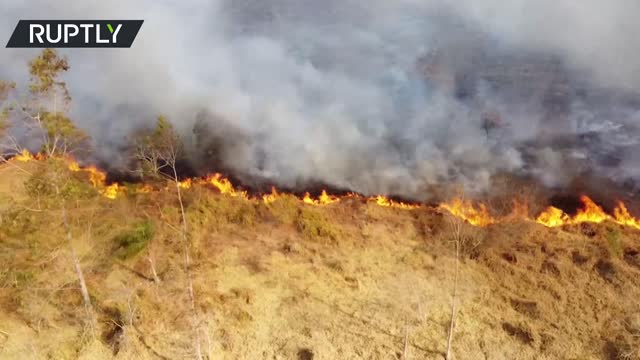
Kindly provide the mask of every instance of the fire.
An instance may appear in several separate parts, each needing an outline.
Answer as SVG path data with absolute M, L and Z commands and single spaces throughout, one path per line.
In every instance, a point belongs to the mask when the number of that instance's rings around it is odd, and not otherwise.
M 239 191 L 235 189 L 229 180 L 221 176 L 221 174 L 217 173 L 206 178 L 206 182 L 212 185 L 218 189 L 221 194 L 226 194 L 233 197 L 237 197 L 248 198 L 246 191 Z
M 463 219 L 473 225 L 480 226 L 486 226 L 495 223 L 495 219 L 490 214 L 485 204 L 481 203 L 476 207 L 472 202 L 457 198 L 449 203 L 444 203 L 438 206 L 455 216 Z
M 85 170 L 89 175 L 90 182 L 91 182 L 94 187 L 97 187 L 104 186 L 106 179 L 106 173 L 103 172 L 93 166 L 89 166 L 91 167 L 85 168 Z
M 569 215 L 560 209 L 552 206 L 546 209 L 534 219 L 529 217 L 529 210 L 526 203 L 513 202 L 513 209 L 509 215 L 497 218 L 491 215 L 486 205 L 482 203 L 475 204 L 470 201 L 458 198 L 439 205 L 439 209 L 445 210 L 453 215 L 466 221 L 472 225 L 483 227 L 499 222 L 509 221 L 514 219 L 531 220 L 548 227 L 556 227 L 587 222 L 598 223 L 609 221 L 626 226 L 640 229 L 640 220 L 632 216 L 623 202 L 619 202 L 611 215 L 606 213 L 604 209 L 584 194 L 580 199 L 583 205 L 573 217 Z M 250 197 L 246 191 L 236 189 L 230 180 L 217 173 L 204 178 L 188 178 L 177 183 L 181 189 L 190 189 L 195 184 L 209 184 L 216 188 L 221 194 L 253 201 L 262 201 L 267 205 L 277 200 L 280 195 L 275 187 L 271 188 L 271 193 L 263 195 L 259 198 Z M 323 190 L 315 200 L 308 192 L 300 199 L 303 203 L 314 205 L 327 205 L 335 203 L 347 198 L 372 202 L 382 207 L 390 207 L 409 210 L 422 208 L 417 204 L 410 204 L 394 201 L 382 195 L 366 198 L 359 194 L 351 193 L 341 196 L 332 195 Z M 69 171 L 86 173 L 93 187 L 97 188 L 101 195 L 109 199 L 115 199 L 126 190 L 118 183 L 106 185 L 106 173 L 94 166 L 83 167 L 72 157 L 64 157 Z M 18 161 L 24 162 L 45 159 L 44 155 L 40 154 L 33 155 L 25 149 L 13 157 Z M 138 193 L 150 193 L 157 190 L 149 184 L 138 184 L 134 191 Z
M 588 222 L 599 223 L 612 218 L 604 212 L 604 210 L 588 197 L 584 195 L 580 198 L 585 208 L 580 209 L 572 221 L 575 222 Z
M 555 227 L 564 225 L 569 223 L 571 220 L 569 216 L 561 210 L 557 208 L 551 206 L 541 213 L 536 220 L 539 223 L 548 227 Z
M 547 208 L 535 221 L 549 227 L 557 227 L 563 225 L 585 223 L 583 222 L 600 223 L 606 221 L 611 221 L 623 225 L 640 229 L 640 221 L 631 215 L 624 203 L 619 202 L 614 210 L 613 216 L 606 213 L 603 209 L 587 196 L 583 195 L 580 199 L 583 204 L 583 208 L 579 209 L 575 216 L 571 217 L 561 210 L 554 207 Z
M 184 189 L 188 189 L 192 187 L 192 179 L 190 178 L 188 178 L 184 180 L 178 182 L 178 185 L 179 187 Z
M 558 208 L 552 207 L 547 208 L 536 220 L 537 222 L 549 227 L 556 227 L 569 224 L 577 224 L 585 222 L 600 223 L 608 220 L 615 221 L 611 216 L 606 213 L 603 209 L 587 196 L 584 195 L 579 198 L 583 204 L 583 208 L 578 210 L 575 216 L 571 217 Z M 626 214 L 631 218 L 627 210 Z
M 17 154 L 14 158 L 18 161 L 22 162 L 26 162 L 30 161 L 34 159 L 33 155 L 27 150 L 25 149 L 23 149 L 21 153 Z
M 329 196 L 325 190 L 323 190 L 321 194 L 318 198 L 317 200 L 312 198 L 308 192 L 306 193 L 305 194 L 302 200 L 305 203 L 313 205 L 327 205 L 340 201 L 340 198 L 336 196 L 330 195 Z
M 384 196 L 380 195 L 371 198 L 372 202 L 373 201 L 378 205 L 384 207 L 391 207 L 410 210 L 412 209 L 416 209 L 420 207 L 419 205 L 413 205 L 400 202 L 396 202 Z
M 627 209 L 624 203 L 618 202 L 617 206 L 614 210 L 615 221 L 623 225 L 630 226 L 635 228 L 640 229 L 640 221 L 632 216 Z
M 269 194 L 264 194 L 262 197 L 263 201 L 265 204 L 269 204 L 275 202 L 279 195 L 275 187 L 272 187 L 271 189 L 271 193 Z
M 67 159 L 67 166 L 69 170 L 74 172 L 78 172 L 81 170 L 80 167 L 80 166 L 75 160 L 71 159 Z
M 116 197 L 118 196 L 120 187 L 118 183 L 114 183 L 104 188 L 101 192 L 101 194 L 107 198 L 112 200 L 117 198 Z

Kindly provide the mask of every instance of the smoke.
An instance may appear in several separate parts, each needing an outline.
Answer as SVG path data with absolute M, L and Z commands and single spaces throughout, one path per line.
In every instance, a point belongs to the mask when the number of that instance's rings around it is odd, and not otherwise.
M 640 12 L 640 3 L 632 0 L 538 1 L 461 0 L 454 3 L 442 0 L 329 0 L 320 2 L 308 0 L 125 1 L 5 1 L 0 7 L 0 31 L 7 39 L 19 19 L 145 19 L 132 49 L 72 49 L 60 51 L 69 57 L 72 70 L 65 76 L 73 98 L 72 116 L 93 138 L 100 158 L 112 164 L 123 164 L 127 157 L 121 150 L 132 130 L 152 123 L 159 113 L 167 115 L 188 140 L 193 166 L 204 171 L 222 169 L 249 183 L 258 180 L 292 188 L 318 182 L 367 194 L 385 193 L 421 199 L 433 196 L 431 188 L 459 182 L 472 192 L 486 190 L 492 176 L 500 172 L 534 176 L 551 186 L 563 185 L 584 171 L 602 171 L 622 181 L 640 175 L 640 158 L 635 154 L 638 116 L 633 92 L 640 84 L 640 47 L 633 46 L 640 27 L 634 16 Z M 27 60 L 37 54 L 37 50 L 3 49 L 0 53 L 0 76 L 24 82 Z

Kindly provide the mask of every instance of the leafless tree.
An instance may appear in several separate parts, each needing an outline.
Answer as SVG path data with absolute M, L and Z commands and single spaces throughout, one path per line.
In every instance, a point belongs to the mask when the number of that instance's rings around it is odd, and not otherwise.
M 191 269 L 190 246 L 188 234 L 188 226 L 179 178 L 177 171 L 177 163 L 182 153 L 182 144 L 179 137 L 170 122 L 164 117 L 160 116 L 157 121 L 155 129 L 148 133 L 139 133 L 136 141 L 135 156 L 140 163 L 143 173 L 157 177 L 161 175 L 169 178 L 175 186 L 181 215 L 180 233 L 183 246 L 183 263 L 187 280 L 187 290 L 192 316 L 192 323 L 194 335 L 194 349 L 197 360 L 203 359 L 200 335 L 200 321 L 195 299 Z
M 450 360 L 451 356 L 452 342 L 454 334 L 457 306 L 457 299 L 459 276 L 459 268 L 461 248 L 463 244 L 465 223 L 463 219 L 455 216 L 449 216 L 448 218 L 453 242 L 455 247 L 455 265 L 453 287 L 451 299 L 449 332 L 448 330 L 447 345 L 445 359 Z

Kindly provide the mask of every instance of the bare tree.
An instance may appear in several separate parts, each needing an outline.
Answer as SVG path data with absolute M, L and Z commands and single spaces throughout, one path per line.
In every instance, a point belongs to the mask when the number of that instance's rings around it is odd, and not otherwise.
M 465 224 L 463 219 L 455 216 L 448 216 L 453 241 L 455 246 L 455 265 L 453 287 L 451 299 L 450 317 L 449 332 L 448 330 L 447 345 L 445 359 L 450 360 L 451 356 L 452 341 L 453 339 L 455 326 L 457 306 L 457 299 L 459 276 L 459 269 L 460 255 L 464 234 L 464 228 Z
M 135 156 L 140 163 L 143 173 L 155 177 L 163 175 L 169 178 L 175 186 L 180 210 L 181 220 L 180 232 L 183 246 L 183 263 L 187 280 L 187 291 L 190 303 L 190 308 L 192 312 L 192 323 L 194 335 L 194 349 L 197 360 L 203 359 L 200 335 L 200 322 L 195 300 L 191 270 L 190 245 L 188 234 L 188 226 L 177 169 L 177 163 L 182 153 L 183 146 L 179 137 L 171 124 L 164 116 L 159 116 L 155 128 L 150 132 L 137 134 Z
M 41 176 L 45 178 L 47 183 L 53 188 L 56 198 L 60 203 L 60 208 L 62 215 L 62 223 L 73 266 L 80 288 L 85 310 L 87 322 L 92 336 L 95 336 L 96 321 L 95 314 L 86 282 L 80 259 L 75 248 L 73 241 L 73 234 L 67 204 L 67 200 L 73 196 L 74 189 L 71 177 L 65 162 L 60 159 L 52 159 L 47 165 L 45 173 L 36 174 L 33 176 Z

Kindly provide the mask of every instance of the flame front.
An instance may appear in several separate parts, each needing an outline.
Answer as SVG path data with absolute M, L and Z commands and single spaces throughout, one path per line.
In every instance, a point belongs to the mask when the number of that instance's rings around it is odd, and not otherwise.
M 219 190 L 221 194 L 225 194 L 233 197 L 237 197 L 248 198 L 246 191 L 240 191 L 236 190 L 229 180 L 224 178 L 221 174 L 217 173 L 206 178 L 206 182 L 212 185 Z
M 21 153 L 15 155 L 14 158 L 18 161 L 23 162 L 27 162 L 33 160 L 35 160 L 34 159 L 33 155 L 28 151 L 29 150 L 23 149 Z
M 270 194 L 266 194 L 262 196 L 263 201 L 265 204 L 269 204 L 275 202 L 277 199 L 279 195 L 275 187 L 273 187 L 271 188 L 271 192 Z
M 607 214 L 605 213 L 603 209 L 587 196 L 583 195 L 580 198 L 584 206 L 584 209 L 579 209 L 576 215 L 572 220 L 574 223 L 587 222 L 600 223 L 606 220 L 610 220 L 612 218 Z
M 630 226 L 635 228 L 640 229 L 640 221 L 632 216 L 627 209 L 624 203 L 618 202 L 617 206 L 614 210 L 614 215 L 616 222 L 623 225 Z
M 612 216 L 606 213 L 603 209 L 587 196 L 584 195 L 580 197 L 583 207 L 577 211 L 576 215 L 572 217 L 555 207 L 548 207 L 535 221 L 549 227 L 556 227 L 565 225 L 578 224 L 586 222 L 595 223 L 601 223 L 605 221 L 611 221 L 623 225 L 640 229 L 640 221 L 630 214 L 625 204 L 619 201 L 614 211 Z
M 530 219 L 527 205 L 514 201 L 511 213 L 504 217 L 496 218 L 491 215 L 485 204 L 481 203 L 474 204 L 470 201 L 457 198 L 449 202 L 440 204 L 438 208 L 466 221 L 472 225 L 483 227 L 499 222 L 515 220 L 532 220 L 547 227 L 556 227 L 587 222 L 598 223 L 609 221 L 633 228 L 640 229 L 640 220 L 632 216 L 623 202 L 619 202 L 611 215 L 606 213 L 603 208 L 584 195 L 579 198 L 583 205 L 573 217 L 569 215 L 560 209 L 551 206 L 546 209 L 534 219 Z M 410 210 L 424 208 L 418 204 L 408 204 L 394 201 L 382 195 L 366 198 L 358 194 L 352 193 L 341 196 L 330 195 L 324 189 L 317 198 L 313 198 L 308 192 L 300 200 L 307 204 L 320 206 L 333 204 L 344 199 L 356 199 L 372 202 L 381 207 L 390 207 Z M 118 183 L 106 185 L 106 173 L 94 166 L 82 167 L 73 157 L 65 157 L 68 169 L 73 172 L 81 172 L 86 173 L 93 187 L 97 188 L 101 195 L 109 199 L 115 199 L 126 190 Z M 195 184 L 202 185 L 213 185 L 221 194 L 234 197 L 238 197 L 257 202 L 260 198 L 250 198 L 246 191 L 236 189 L 230 180 L 217 173 L 204 178 L 188 178 L 178 182 L 177 186 L 182 189 L 191 189 Z M 13 157 L 16 161 L 25 162 L 45 159 L 45 155 L 39 154 L 33 155 L 26 149 Z M 272 186 L 271 193 L 262 195 L 261 199 L 265 204 L 269 204 L 277 200 L 281 194 Z M 133 191 L 141 194 L 159 191 L 149 184 L 139 184 Z
M 372 198 L 370 199 L 373 201 L 378 205 L 384 207 L 391 207 L 395 208 L 411 210 L 412 209 L 416 209 L 420 207 L 419 205 L 413 205 L 400 202 L 396 202 L 384 196 L 380 195 L 379 195 Z
M 340 198 L 336 196 L 327 194 L 328 193 L 324 190 L 323 190 L 318 198 L 319 199 L 313 199 L 308 192 L 306 193 L 305 194 L 302 200 L 305 203 L 313 205 L 327 205 L 340 201 Z
M 478 226 L 487 226 L 496 222 L 495 220 L 490 214 L 485 204 L 479 203 L 477 207 L 470 201 L 466 201 L 458 198 L 449 203 L 442 203 L 439 207 L 446 210 L 455 216 L 463 219 L 469 222 L 470 224 Z
M 564 225 L 569 223 L 571 220 L 569 216 L 561 210 L 557 208 L 551 206 L 541 213 L 536 220 L 539 223 L 548 227 L 555 227 Z

